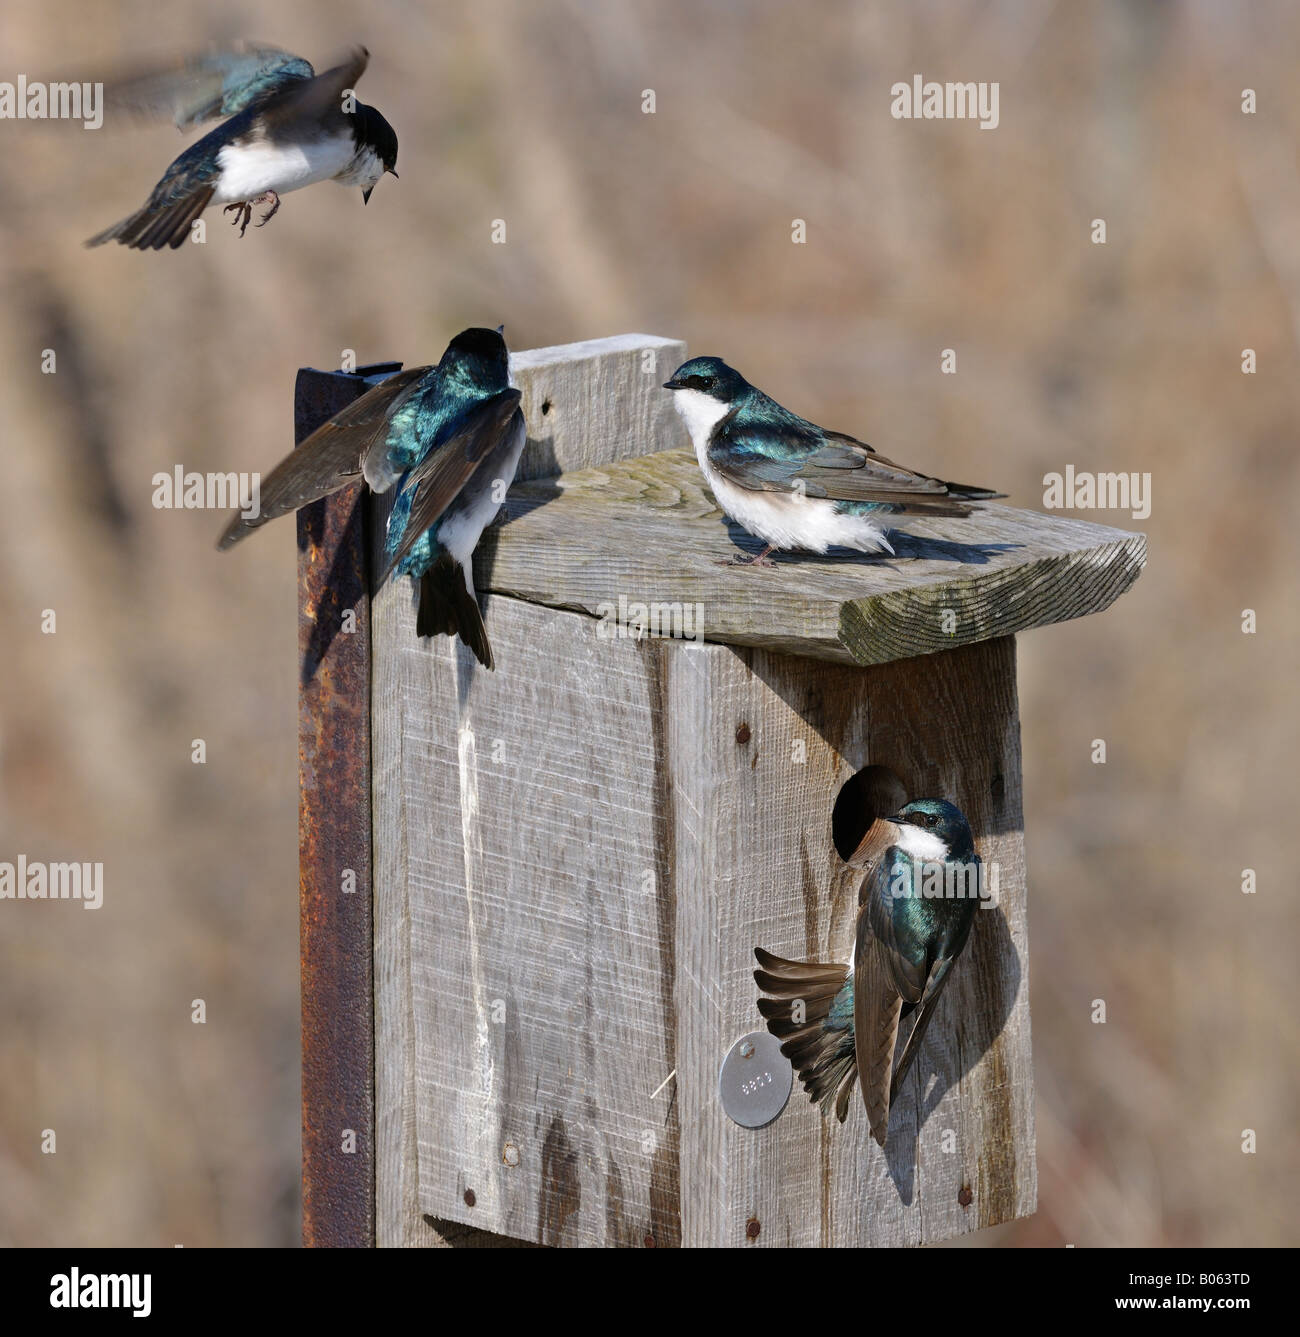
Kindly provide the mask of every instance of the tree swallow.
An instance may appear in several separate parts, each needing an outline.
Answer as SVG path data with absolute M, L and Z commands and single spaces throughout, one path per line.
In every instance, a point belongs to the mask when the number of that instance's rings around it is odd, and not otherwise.
M 474 591 L 471 559 L 483 530 L 495 519 L 516 471 L 527 434 L 518 390 L 509 386 L 507 349 L 501 331 L 470 327 L 452 339 L 437 366 L 407 369 L 380 383 L 313 433 L 262 481 L 258 516 L 235 515 L 217 543 L 224 551 L 269 520 L 294 510 L 363 478 L 374 492 L 385 493 L 396 483 L 395 501 L 387 524 L 383 565 L 376 587 L 394 570 L 420 579 L 417 631 L 419 636 L 458 635 L 488 670 L 495 664 Z
M 353 90 L 368 62 L 368 51 L 357 47 L 343 63 L 317 76 L 307 61 L 275 48 L 256 47 L 192 58 L 177 70 L 150 71 L 119 83 L 106 91 L 106 106 L 169 116 L 180 129 L 220 116 L 230 118 L 187 149 L 170 165 L 141 209 L 87 241 L 88 247 L 114 240 L 133 249 L 179 248 L 190 234 L 191 225 L 209 204 L 224 205 L 243 237 L 256 203 L 270 206 L 257 225 L 262 226 L 280 209 L 280 195 L 326 179 L 361 188 L 365 202 L 383 173 L 396 175 L 397 137 L 380 112 L 356 100 Z
M 917 1055 L 938 999 L 965 944 L 979 903 L 981 865 L 966 817 L 952 803 L 941 799 L 913 800 L 885 822 L 894 827 L 894 838 L 862 882 L 854 958 L 851 966 L 785 960 L 757 947 L 754 979 L 766 996 L 758 999 L 758 1009 L 798 1072 L 811 1100 L 845 1120 L 855 1078 L 859 1078 L 873 1138 L 885 1146 L 890 1106 Z M 900 1018 L 917 1015 L 895 1070 L 893 1061 Z
M 675 392 L 674 403 L 687 428 L 701 468 L 721 510 L 767 545 L 753 559 L 736 559 L 736 564 L 773 565 L 766 558 L 775 549 L 824 553 L 832 546 L 894 552 L 886 537 L 885 518 L 894 515 L 967 516 L 972 508 L 964 502 L 1006 495 L 981 488 L 946 482 L 908 470 L 875 453 L 871 446 L 798 417 L 753 386 L 721 359 L 701 356 L 684 363 L 663 386 Z

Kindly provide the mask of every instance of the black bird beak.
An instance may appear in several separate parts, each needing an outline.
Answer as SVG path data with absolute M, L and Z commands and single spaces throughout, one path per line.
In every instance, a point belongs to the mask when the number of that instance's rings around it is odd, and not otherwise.
M 673 378 L 662 384 L 662 388 L 673 390 L 682 387 L 684 383 Z
M 369 199 L 373 191 L 373 186 L 363 190 L 363 204 L 368 204 Z

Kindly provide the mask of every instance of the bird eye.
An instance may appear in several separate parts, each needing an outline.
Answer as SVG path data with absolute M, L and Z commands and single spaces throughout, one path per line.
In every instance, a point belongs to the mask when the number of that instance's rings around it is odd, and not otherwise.
M 695 374 L 687 377 L 687 385 L 691 388 L 706 391 L 712 388 L 715 382 L 713 377 Z

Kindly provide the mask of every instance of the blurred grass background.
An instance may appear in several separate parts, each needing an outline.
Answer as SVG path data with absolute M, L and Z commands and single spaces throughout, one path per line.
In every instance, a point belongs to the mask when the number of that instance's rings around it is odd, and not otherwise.
M 174 129 L 0 122 L 0 430 L 9 481 L 0 541 L 0 858 L 103 860 L 105 908 L 0 902 L 0 1244 L 289 1245 L 298 1234 L 295 575 L 291 524 L 218 558 L 219 515 L 151 508 L 155 471 L 267 469 L 289 446 L 295 369 L 381 359 L 432 361 L 459 327 L 502 322 L 517 349 L 636 330 L 685 337 L 693 353 L 719 353 L 792 408 L 936 474 L 1003 486 L 1016 505 L 1039 506 L 1048 469 L 1150 471 L 1153 514 L 1092 517 L 1150 533 L 1150 562 L 1137 587 L 1104 616 L 1025 635 L 1020 650 L 1041 1210 L 974 1241 L 1052 1245 L 1296 1243 L 1297 1053 L 1295 798 L 1297 340 L 1300 336 L 1300 99 L 1294 74 L 1300 12 L 1285 3 L 893 3 L 568 2 L 109 4 L 11 0 L 0 14 L 1 79 L 52 79 L 245 34 L 324 61 L 355 40 L 373 51 L 360 91 L 399 131 L 401 181 L 383 180 L 369 204 L 328 184 L 290 197 L 270 227 L 239 240 L 210 212 L 208 245 L 160 255 L 81 249 L 81 240 L 136 207 L 183 142 Z M 891 119 L 889 86 L 918 72 L 931 79 L 1001 81 L 1001 126 Z M 944 347 L 958 350 L 958 375 L 938 373 Z M 1259 893 L 1241 895 L 1242 868 L 1258 869 Z M 43 1128 L 57 1130 L 58 1155 L 39 1154 Z M 1092 739 L 1108 740 L 1108 764 L 1090 763 Z M 807 220 L 807 245 L 791 245 L 791 219 Z M 1259 374 L 1241 374 L 1244 347 L 1258 351 Z M 1240 633 L 1245 607 L 1258 610 L 1258 635 Z M 57 375 L 40 374 L 42 349 L 57 350 Z M 57 635 L 39 634 L 44 608 L 57 610 Z M 1092 219 L 1106 219 L 1107 245 L 1090 243 Z

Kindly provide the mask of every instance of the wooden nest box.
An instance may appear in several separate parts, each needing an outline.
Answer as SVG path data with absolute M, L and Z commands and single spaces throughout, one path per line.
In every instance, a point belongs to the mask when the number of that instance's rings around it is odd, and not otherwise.
M 753 543 L 715 507 L 661 383 L 687 355 L 680 341 L 631 335 L 512 356 L 530 436 L 503 524 L 486 534 L 474 564 L 498 669 L 486 673 L 458 641 L 416 638 L 413 582 L 398 577 L 368 596 L 377 502 L 354 488 L 300 513 L 301 861 L 304 1049 L 304 1236 L 310 1244 L 431 1245 L 458 1225 L 547 1245 L 860 1246 L 934 1241 L 1031 1213 L 1037 1201 L 1015 632 L 1104 609 L 1137 578 L 1145 556 L 1142 536 L 993 504 L 965 520 L 903 520 L 897 558 L 784 558 L 771 571 L 719 565 Z M 849 960 L 860 875 L 837 854 L 833 815 L 840 790 L 869 763 L 892 767 L 913 796 L 948 796 L 968 814 L 982 858 L 999 866 L 999 908 L 981 913 L 892 1116 L 887 1149 L 874 1145 L 857 1095 L 844 1125 L 823 1118 L 797 1085 L 783 1116 L 759 1130 L 732 1123 L 718 1098 L 719 1064 L 739 1037 L 762 1029 L 752 974 L 756 944 L 788 957 Z M 296 408 L 299 440 L 395 365 L 354 374 L 300 372 Z

